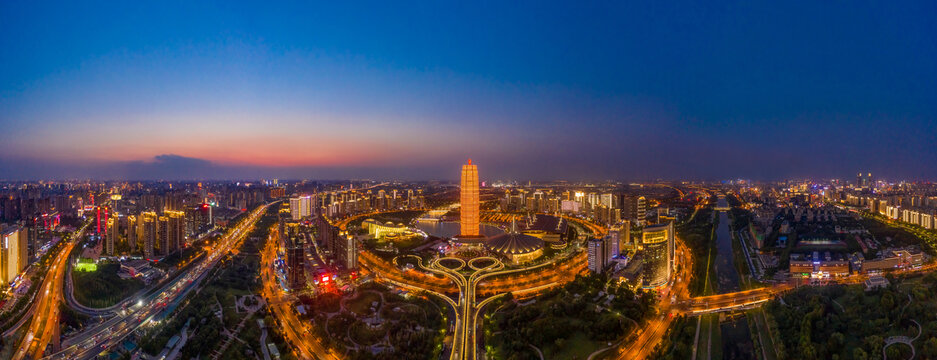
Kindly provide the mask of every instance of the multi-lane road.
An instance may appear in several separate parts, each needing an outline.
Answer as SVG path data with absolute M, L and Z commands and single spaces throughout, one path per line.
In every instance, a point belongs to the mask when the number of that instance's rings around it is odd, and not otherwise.
M 262 266 L 261 273 L 264 298 L 268 301 L 268 305 L 279 324 L 266 324 L 270 326 L 279 326 L 291 344 L 295 346 L 299 356 L 304 359 L 340 359 L 331 352 L 320 340 L 311 333 L 309 325 L 301 321 L 293 308 L 294 301 L 280 287 L 276 277 L 274 262 L 276 258 L 276 234 L 274 230 L 268 238 L 262 254 Z
M 14 355 L 12 359 L 17 360 L 27 358 L 37 358 L 43 353 L 50 342 L 57 339 L 59 332 L 59 306 L 62 296 L 64 277 L 68 263 L 69 255 L 76 245 L 81 239 L 88 225 L 86 224 L 69 238 L 57 254 L 51 257 L 52 262 L 34 301 L 35 307 L 32 313 L 32 317 L 29 323 L 27 333 Z
M 237 248 L 261 216 L 272 203 L 254 209 L 247 218 L 226 234 L 212 247 L 197 266 L 193 266 L 170 282 L 141 299 L 135 304 L 121 311 L 115 316 L 101 323 L 63 341 L 63 350 L 51 354 L 51 358 L 86 359 L 93 358 L 103 351 L 117 344 L 128 335 L 139 328 L 159 319 L 168 310 L 174 308 L 188 293 L 196 288 L 207 276 L 209 270 L 230 251 Z M 62 286 L 61 281 L 57 287 L 61 293 Z

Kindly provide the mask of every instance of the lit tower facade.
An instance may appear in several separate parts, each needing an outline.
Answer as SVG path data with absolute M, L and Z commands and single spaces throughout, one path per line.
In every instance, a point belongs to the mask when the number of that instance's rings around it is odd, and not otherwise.
M 461 196 L 460 200 L 461 206 L 461 212 L 460 223 L 461 225 L 459 237 L 480 237 L 479 224 L 480 220 L 479 213 L 479 187 L 477 166 L 472 164 L 471 159 L 468 159 L 468 163 L 463 165 L 461 175 Z
M 669 282 L 674 264 L 674 243 L 673 222 L 649 226 L 644 229 L 642 235 L 642 244 L 644 248 L 644 279 L 643 284 L 645 288 L 655 288 L 664 286 Z

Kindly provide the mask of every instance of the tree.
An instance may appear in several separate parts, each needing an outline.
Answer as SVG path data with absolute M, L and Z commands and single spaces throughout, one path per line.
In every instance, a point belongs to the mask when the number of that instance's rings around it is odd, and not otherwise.
M 855 348 L 853 351 L 853 359 L 858 360 L 867 360 L 868 356 L 866 352 L 861 348 Z
M 886 358 L 891 359 L 897 359 L 901 356 L 901 352 L 898 347 L 894 346 L 891 346 L 886 349 Z
M 924 356 L 927 358 L 937 358 L 937 338 L 929 338 L 924 342 L 922 351 Z
M 834 351 L 838 350 L 842 347 L 845 342 L 845 337 L 842 333 L 838 332 L 834 332 L 829 339 L 830 349 Z

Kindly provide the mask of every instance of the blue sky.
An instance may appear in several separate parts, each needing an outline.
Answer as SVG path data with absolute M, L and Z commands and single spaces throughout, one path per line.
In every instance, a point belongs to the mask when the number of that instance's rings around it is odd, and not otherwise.
M 1 178 L 72 177 L 133 178 L 294 177 L 457 178 L 458 165 L 471 156 L 480 166 L 482 178 L 501 179 L 699 179 L 851 176 L 860 169 L 892 178 L 933 179 L 937 171 L 937 6 L 931 2 L 796 2 L 764 4 L 746 2 L 625 4 L 605 2 L 570 5 L 556 2 L 367 4 L 299 3 L 276 5 L 235 2 L 210 3 L 169 2 L 149 7 L 136 3 L 0 3 L 0 157 Z

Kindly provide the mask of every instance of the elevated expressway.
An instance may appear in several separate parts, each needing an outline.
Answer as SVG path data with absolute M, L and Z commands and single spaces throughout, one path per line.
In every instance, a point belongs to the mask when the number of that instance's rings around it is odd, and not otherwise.
M 250 231 L 261 216 L 274 202 L 255 208 L 247 218 L 223 236 L 206 254 L 198 265 L 189 267 L 187 271 L 125 310 L 120 311 L 117 315 L 95 326 L 89 328 L 63 341 L 63 349 L 47 356 L 54 359 L 87 359 L 94 358 L 103 351 L 120 343 L 127 335 L 144 326 L 156 322 L 178 304 L 207 277 L 209 272 L 225 255 L 239 247 L 243 239 Z M 40 358 L 43 351 L 38 351 L 30 358 Z
M 51 257 L 52 263 L 45 277 L 33 304 L 32 317 L 29 323 L 27 333 L 13 356 L 14 360 L 39 357 L 45 350 L 48 344 L 54 341 L 53 347 L 58 347 L 59 330 L 59 304 L 62 300 L 63 286 L 65 271 L 68 266 L 69 255 L 80 240 L 88 226 L 87 223 L 69 238 L 65 244 L 55 256 Z

